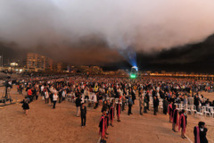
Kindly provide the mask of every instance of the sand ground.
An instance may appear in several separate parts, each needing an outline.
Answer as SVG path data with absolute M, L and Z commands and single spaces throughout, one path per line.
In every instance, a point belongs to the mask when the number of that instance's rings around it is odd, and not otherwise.
M 75 111 L 76 109 L 74 103 L 69 102 L 57 103 L 56 109 L 52 109 L 50 105 L 45 104 L 40 96 L 39 100 L 30 103 L 30 108 L 29 115 L 24 115 L 20 104 L 14 104 L 0 108 L 0 143 L 45 143 L 97 143 L 99 139 L 98 130 L 98 125 L 101 113 L 101 107 L 95 110 L 91 108 L 88 108 L 87 119 L 87 125 L 85 128 L 81 128 L 80 123 L 80 117 L 75 117 Z M 138 110 L 139 112 L 138 102 L 135 103 L 137 104 L 133 106 L 133 115 L 129 116 L 127 114 L 127 106 L 125 111 L 121 113 L 121 123 L 114 121 L 114 127 L 109 127 L 109 135 L 107 141 L 109 143 L 159 143 L 163 142 L 168 143 L 186 143 L 191 142 L 187 139 L 180 139 L 180 133 L 174 133 L 171 129 L 171 125 L 168 121 L 168 116 L 162 114 L 160 109 L 157 116 L 154 116 L 152 110 L 147 114 L 139 115 Z M 207 125 L 208 131 L 207 137 L 210 143 L 214 143 L 214 118 L 188 115 L 188 120 L 187 135 L 192 142 L 193 140 L 193 127 L 200 121 L 205 121 Z M 23 99 L 23 96 L 16 93 L 15 87 L 11 92 L 11 97 L 19 99 Z M 210 96 L 214 97 L 214 94 L 206 96 Z

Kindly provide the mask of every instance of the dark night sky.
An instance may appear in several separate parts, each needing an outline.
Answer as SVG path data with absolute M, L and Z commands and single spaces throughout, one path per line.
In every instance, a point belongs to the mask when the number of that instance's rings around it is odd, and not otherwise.
M 158 53 L 153 54 L 149 54 L 137 53 L 137 62 L 140 69 L 142 70 L 161 71 L 161 70 L 170 71 L 190 72 L 201 73 L 213 73 L 214 71 L 214 35 L 213 35 L 209 37 L 203 42 L 198 43 L 194 44 L 191 44 L 180 47 L 175 47 L 171 49 L 167 50 L 164 50 Z M 118 67 L 117 65 L 121 65 L 119 67 L 124 68 L 129 66 L 131 65 L 127 62 L 123 62 L 119 64 L 116 64 L 110 68 Z

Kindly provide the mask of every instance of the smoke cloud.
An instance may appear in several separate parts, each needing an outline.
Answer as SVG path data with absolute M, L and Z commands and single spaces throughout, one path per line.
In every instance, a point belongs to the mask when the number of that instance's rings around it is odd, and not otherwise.
M 0 0 L 0 40 L 9 42 L 11 41 L 16 43 L 20 46 L 18 47 L 29 48 L 35 47 L 42 43 L 46 47 L 58 47 L 59 49 L 78 48 L 78 46 L 71 46 L 74 44 L 81 43 L 83 39 L 98 39 L 105 42 L 109 48 L 116 49 L 125 49 L 131 45 L 136 51 L 147 52 L 156 52 L 176 46 L 181 46 L 189 43 L 193 43 L 204 40 L 208 36 L 214 33 L 214 4 L 213 0 L 158 0 L 154 1 L 138 0 L 101 0 L 31 0 Z

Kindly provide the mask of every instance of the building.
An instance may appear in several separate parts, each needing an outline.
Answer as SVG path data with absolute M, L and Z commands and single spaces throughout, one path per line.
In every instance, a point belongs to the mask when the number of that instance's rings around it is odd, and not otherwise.
M 36 71 L 34 72 L 43 71 L 52 71 L 53 69 L 53 60 L 45 56 L 40 55 L 35 53 L 28 53 L 27 56 L 26 66 L 29 71 Z
M 60 62 L 56 64 L 56 71 L 58 72 L 62 72 L 62 68 L 63 64 Z
M 103 69 L 98 66 L 91 66 L 90 69 L 90 74 L 102 74 L 103 73 Z

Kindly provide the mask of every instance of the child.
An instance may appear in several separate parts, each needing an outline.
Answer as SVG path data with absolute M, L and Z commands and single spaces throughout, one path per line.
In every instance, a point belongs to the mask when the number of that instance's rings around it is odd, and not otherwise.
M 30 108 L 29 107 L 28 100 L 26 99 L 24 99 L 22 103 L 23 103 L 22 107 L 26 115 L 28 115 L 28 111 Z

